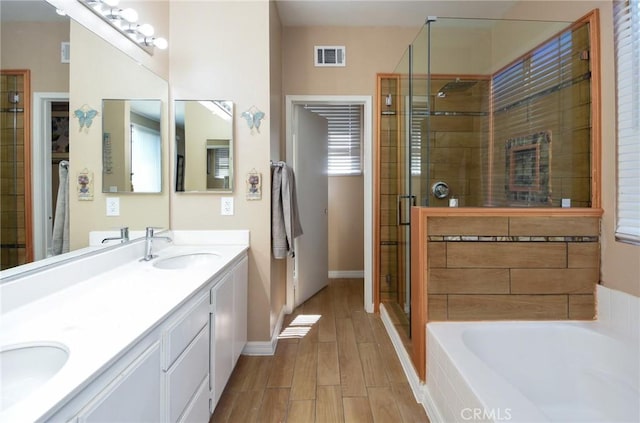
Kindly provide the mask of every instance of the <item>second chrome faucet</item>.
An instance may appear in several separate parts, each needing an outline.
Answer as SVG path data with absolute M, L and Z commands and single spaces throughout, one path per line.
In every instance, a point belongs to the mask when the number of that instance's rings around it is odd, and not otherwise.
M 111 237 L 103 239 L 101 243 L 104 243 L 108 241 L 115 240 L 120 240 L 121 244 L 129 241 L 129 231 L 128 227 L 123 227 L 121 228 L 120 229 L 120 237 Z
M 154 256 L 152 251 L 153 239 L 162 239 L 170 242 L 173 240 L 167 236 L 154 236 L 154 227 L 147 227 L 145 237 L 145 251 L 144 256 L 140 261 L 148 261 L 152 260 L 155 256 Z

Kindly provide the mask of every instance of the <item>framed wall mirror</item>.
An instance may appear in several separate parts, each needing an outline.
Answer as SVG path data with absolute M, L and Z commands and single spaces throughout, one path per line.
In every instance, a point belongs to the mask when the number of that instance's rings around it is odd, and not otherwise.
M 162 189 L 162 147 L 161 124 L 161 100 L 139 100 L 105 99 L 102 103 L 103 127 L 102 148 L 103 166 L 102 193 L 160 193 Z
M 175 115 L 176 165 L 175 192 L 210 192 L 217 193 L 233 191 L 234 172 L 233 163 L 233 102 L 225 100 L 176 100 L 174 104 Z

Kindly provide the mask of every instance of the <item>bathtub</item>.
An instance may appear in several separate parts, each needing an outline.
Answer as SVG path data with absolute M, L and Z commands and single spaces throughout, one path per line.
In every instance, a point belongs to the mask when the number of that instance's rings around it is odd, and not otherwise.
M 433 422 L 586 422 L 640 422 L 640 357 L 637 340 L 627 341 L 622 337 L 614 338 L 597 322 L 439 322 L 427 324 L 427 359 L 426 408 Z

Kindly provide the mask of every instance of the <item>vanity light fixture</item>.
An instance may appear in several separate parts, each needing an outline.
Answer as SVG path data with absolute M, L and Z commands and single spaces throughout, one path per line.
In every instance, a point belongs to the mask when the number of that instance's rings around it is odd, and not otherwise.
M 154 47 L 164 50 L 168 47 L 168 43 L 166 39 L 161 37 L 154 37 L 155 31 L 152 25 L 147 23 L 143 24 L 137 24 L 139 17 L 137 11 L 131 8 L 122 9 L 118 7 L 120 0 L 77 0 L 89 9 L 112 27 L 131 40 L 148 53 L 153 55 Z

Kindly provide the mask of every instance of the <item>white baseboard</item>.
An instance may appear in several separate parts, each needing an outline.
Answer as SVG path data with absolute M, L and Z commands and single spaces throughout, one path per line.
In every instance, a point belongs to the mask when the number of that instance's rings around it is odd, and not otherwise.
M 413 366 L 412 361 L 403 344 L 390 317 L 383 304 L 380 304 L 380 313 L 381 319 L 389 336 L 390 337 L 395 350 L 413 393 L 416 401 L 422 405 L 430 420 L 431 416 L 427 407 L 430 399 L 426 389 L 426 385 L 421 382 Z
M 246 355 L 263 356 L 274 355 L 277 345 L 278 337 L 282 330 L 285 313 L 285 308 L 283 305 L 277 321 L 270 341 L 252 341 L 248 342 L 243 349 L 242 354 Z
M 351 271 L 329 271 L 327 276 L 331 279 L 342 278 L 364 278 L 364 270 L 355 270 Z

